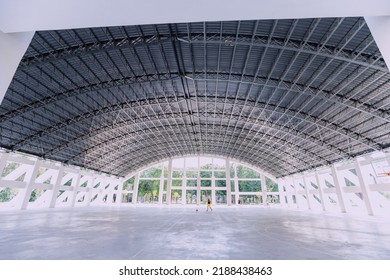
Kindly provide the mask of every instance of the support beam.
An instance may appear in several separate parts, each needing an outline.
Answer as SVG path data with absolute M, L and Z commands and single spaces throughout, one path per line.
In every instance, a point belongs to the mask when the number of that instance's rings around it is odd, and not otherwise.
M 80 186 L 81 173 L 79 169 L 77 176 L 76 183 L 74 185 L 71 197 L 71 202 L 70 207 L 75 207 L 77 195 L 79 190 Z
M 311 195 L 309 192 L 309 186 L 307 182 L 305 173 L 302 174 L 303 179 L 305 194 L 307 198 L 307 205 L 309 210 L 312 210 L 312 206 Z
M 52 193 L 51 200 L 50 198 L 49 208 L 55 208 L 55 206 L 57 198 L 61 184 L 64 173 L 64 166 L 61 164 L 58 171 L 56 181 L 53 188 Z
M 363 171 L 358 159 L 359 158 L 355 158 L 355 167 L 359 183 L 363 198 L 363 200 L 365 204 L 368 215 L 373 216 L 374 214 L 374 210 L 372 204 L 371 200 L 372 201 L 369 189 L 368 190 L 368 185 L 363 174 Z
M 30 174 L 29 178 L 27 178 L 27 186 L 25 190 L 24 191 L 21 202 L 19 206 L 21 210 L 26 210 L 30 199 L 31 193 L 34 187 L 35 180 L 37 176 L 40 167 L 41 161 L 39 160 L 37 160 L 32 168 L 33 168 L 32 172 Z
M 164 164 L 162 164 L 160 180 L 159 189 L 159 193 L 158 204 L 161 205 L 162 205 L 163 201 L 164 182 Z
M 338 202 L 340 209 L 340 210 L 342 213 L 346 213 L 347 212 L 346 207 L 344 194 L 342 188 L 339 177 L 337 171 L 337 167 L 336 169 L 335 164 L 333 164 L 331 168 L 332 176 L 333 178 L 336 191 L 337 199 L 338 197 Z
M 315 170 L 315 176 L 316 184 L 318 188 L 319 194 L 320 197 L 322 210 L 325 211 L 327 210 L 325 199 L 325 196 L 323 191 L 323 187 L 319 177 L 319 174 L 317 170 Z
M 261 174 L 261 181 L 262 197 L 262 202 L 263 206 L 266 206 L 267 204 L 267 189 L 265 175 L 263 174 Z
M 29 32 L 9 34 L 4 33 L 0 30 L 0 104 L 1 104 L 7 90 L 17 69 L 19 64 L 31 41 L 34 35 L 34 32 Z
M 388 16 L 366 17 L 365 16 L 365 20 L 370 30 L 372 35 L 375 40 L 376 44 L 380 51 L 385 61 L 388 68 L 390 68 L 390 34 L 389 36 L 390 28 L 390 15 L 386 15 Z
M 170 158 L 168 162 L 168 180 L 167 185 L 166 200 L 166 204 L 169 205 L 171 204 L 171 196 L 172 178 L 172 159 Z
M 226 159 L 226 183 L 227 193 L 226 191 L 227 197 L 227 205 L 230 206 L 231 206 L 231 186 L 230 169 L 230 160 L 228 159 Z
M 137 204 L 138 196 L 139 180 L 139 174 L 141 173 L 137 172 L 135 175 L 133 191 L 132 202 L 133 204 Z

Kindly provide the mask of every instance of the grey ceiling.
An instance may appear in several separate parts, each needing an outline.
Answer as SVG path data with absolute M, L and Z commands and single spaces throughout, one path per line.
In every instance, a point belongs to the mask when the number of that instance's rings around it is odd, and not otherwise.
M 298 172 L 346 158 L 388 147 L 390 143 L 390 93 L 389 72 L 363 18 L 328 18 L 318 19 L 243 21 L 169 24 L 99 28 L 37 32 L 20 64 L 0 108 L 0 145 L 7 149 L 24 152 L 117 175 L 123 175 L 147 164 L 173 156 L 192 154 L 211 154 L 230 157 L 256 165 L 278 177 Z

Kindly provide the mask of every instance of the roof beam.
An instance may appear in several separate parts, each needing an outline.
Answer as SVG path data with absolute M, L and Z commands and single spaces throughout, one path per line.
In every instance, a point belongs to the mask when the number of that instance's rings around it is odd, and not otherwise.
M 225 0 L 201 0 L 195 1 L 169 0 L 164 1 L 156 0 L 133 1 L 119 0 L 94 0 L 93 5 L 88 1 L 71 0 L 63 1 L 57 1 L 54 6 L 52 0 L 38 0 L 34 1 L 28 0 L 3 0 L 0 5 L 0 29 L 4 32 L 19 32 L 76 28 L 165 23 L 211 21 L 258 19 L 279 19 L 329 17 L 376 16 L 390 15 L 390 5 L 388 0 L 361 0 L 358 5 L 355 0 L 330 0 L 326 1 L 296 0 L 292 4 L 290 0 L 280 0 L 266 1 L 250 0 L 232 1 L 227 5 Z

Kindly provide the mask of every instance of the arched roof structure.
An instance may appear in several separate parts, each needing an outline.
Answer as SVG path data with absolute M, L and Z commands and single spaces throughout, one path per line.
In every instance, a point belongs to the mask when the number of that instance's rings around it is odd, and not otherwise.
M 36 32 L 17 70 L 0 107 L 0 145 L 10 150 L 24 152 L 67 163 L 122 176 L 145 165 L 170 157 L 192 154 L 209 154 L 238 159 L 258 167 L 278 177 L 299 172 L 365 153 L 383 149 L 390 145 L 390 115 L 389 71 L 363 17 L 198 22 L 102 27 L 45 31 Z

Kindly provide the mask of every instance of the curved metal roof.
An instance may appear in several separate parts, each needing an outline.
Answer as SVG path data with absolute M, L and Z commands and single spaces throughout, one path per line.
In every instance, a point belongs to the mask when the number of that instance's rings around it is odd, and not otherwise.
M 234 158 L 253 164 L 278 177 L 325 165 L 341 159 L 385 148 L 390 145 L 390 82 L 390 74 L 363 18 L 325 18 L 317 19 L 210 22 L 111 27 L 37 32 L 16 73 L 0 108 L 0 143 L 2 147 L 118 175 L 122 175 L 160 159 L 186 154 L 212 154 Z

